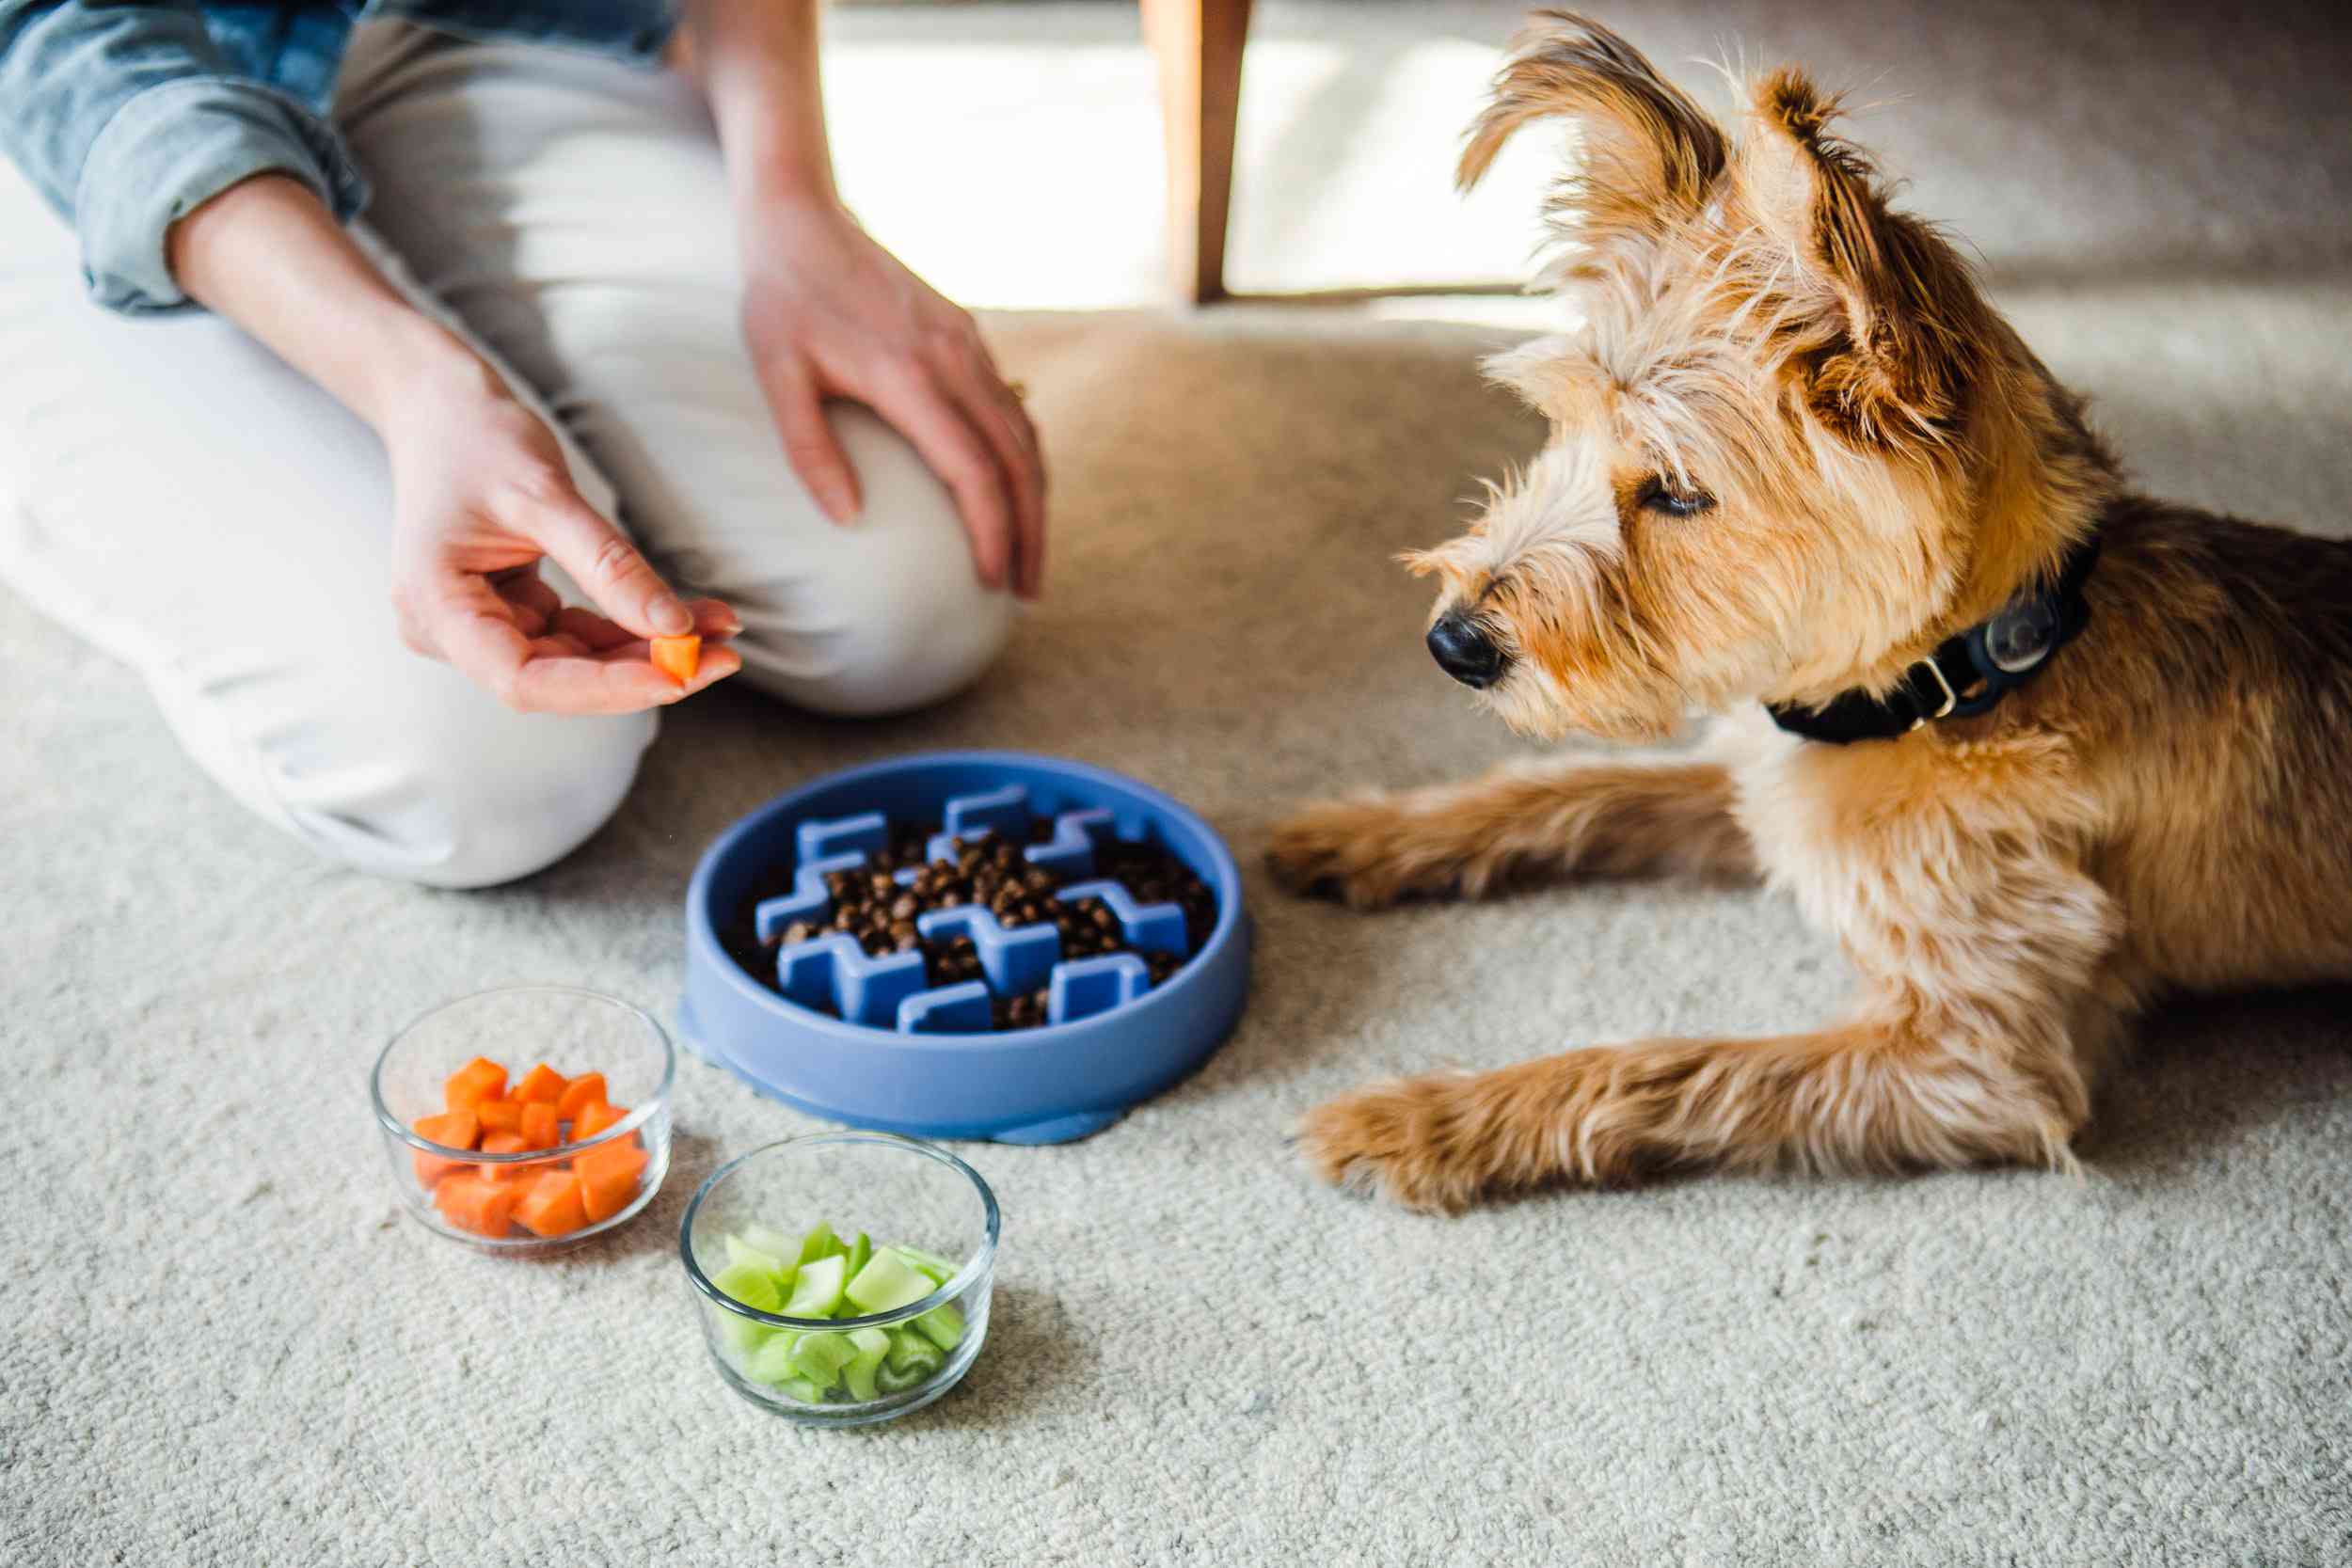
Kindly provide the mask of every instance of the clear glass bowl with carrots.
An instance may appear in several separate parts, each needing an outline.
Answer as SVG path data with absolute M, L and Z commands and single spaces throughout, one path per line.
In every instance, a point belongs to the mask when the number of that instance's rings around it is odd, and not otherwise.
M 379 1055 L 370 1082 L 373 1102 L 395 1185 L 412 1214 L 436 1233 L 494 1252 L 541 1252 L 569 1246 L 628 1222 L 651 1201 L 668 1169 L 675 1052 L 655 1019 L 626 1002 L 584 989 L 523 985 L 482 992 L 441 1005 L 399 1030 Z

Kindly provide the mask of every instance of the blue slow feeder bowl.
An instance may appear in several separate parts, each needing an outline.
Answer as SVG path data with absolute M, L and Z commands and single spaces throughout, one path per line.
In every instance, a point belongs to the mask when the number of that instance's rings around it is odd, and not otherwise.
M 687 1044 L 766 1093 L 830 1120 L 920 1136 L 1041 1145 L 1084 1137 L 1193 1071 L 1231 1034 L 1247 998 L 1251 940 L 1237 868 L 1223 842 L 1196 814 L 1143 784 L 1083 764 L 1018 752 L 929 752 L 832 774 L 774 800 L 734 825 L 704 854 L 688 890 L 686 981 L 679 1023 Z M 1154 842 L 1180 859 L 1215 895 L 1217 918 L 1200 948 L 1157 988 L 1132 953 L 1062 961 L 1052 926 L 1005 929 L 986 911 L 966 907 L 928 911 L 918 923 L 925 937 L 969 935 L 990 980 L 1006 991 L 1050 987 L 1046 1026 L 991 1031 L 988 985 L 977 980 L 926 990 L 919 952 L 869 957 L 843 933 L 765 950 L 785 994 L 756 982 L 721 942 L 759 880 L 783 863 L 796 867 L 796 888 L 756 907 L 761 938 L 827 909 L 823 874 L 864 865 L 896 824 L 943 822 L 943 837 L 999 832 L 1025 843 L 1037 817 L 1053 823 L 1051 838 L 1025 846 L 1026 859 L 1073 879 L 1057 896 L 1102 898 L 1138 950 L 1183 953 L 1188 938 L 1174 905 L 1137 905 L 1120 886 L 1090 879 L 1094 846 L 1109 839 Z

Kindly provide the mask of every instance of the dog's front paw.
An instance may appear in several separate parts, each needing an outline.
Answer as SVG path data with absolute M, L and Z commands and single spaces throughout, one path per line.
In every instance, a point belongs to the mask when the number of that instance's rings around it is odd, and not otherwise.
M 1465 1116 L 1465 1092 L 1476 1081 L 1466 1074 L 1396 1080 L 1330 1101 L 1310 1111 L 1297 1129 L 1297 1143 L 1309 1165 L 1325 1180 L 1423 1212 L 1455 1213 L 1468 1207 L 1486 1185 L 1477 1128 Z
M 1415 816 L 1391 800 L 1375 799 L 1312 805 L 1276 827 L 1264 859 L 1277 881 L 1297 894 L 1331 893 L 1357 910 L 1375 910 L 1392 905 L 1408 893 L 1438 891 L 1452 880 L 1442 866 L 1434 863 L 1427 845 L 1417 842 Z

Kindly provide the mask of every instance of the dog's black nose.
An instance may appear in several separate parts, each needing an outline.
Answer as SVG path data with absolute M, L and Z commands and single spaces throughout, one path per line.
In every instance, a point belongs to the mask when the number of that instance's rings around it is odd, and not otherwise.
M 1473 689 L 1484 689 L 1494 684 L 1502 675 L 1508 660 L 1486 629 L 1474 620 L 1455 610 L 1438 619 L 1427 632 L 1426 642 L 1437 662 L 1454 678 Z

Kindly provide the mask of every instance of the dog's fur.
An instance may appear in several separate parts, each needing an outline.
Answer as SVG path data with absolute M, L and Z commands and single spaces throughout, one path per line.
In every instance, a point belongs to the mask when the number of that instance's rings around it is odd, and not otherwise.
M 1757 81 L 1736 137 L 1607 30 L 1566 13 L 1545 13 L 1504 66 L 1461 161 L 1467 185 L 1518 127 L 1552 116 L 1575 124 L 1581 156 L 1549 203 L 1560 249 L 1543 279 L 1583 308 L 1581 329 L 1499 356 L 1491 371 L 1550 419 L 1552 439 L 1464 536 L 1411 561 L 1442 583 L 1438 610 L 1470 613 L 1513 661 L 1481 699 L 1521 734 L 1659 739 L 1696 709 L 1728 713 L 1709 760 L 1560 766 L 1308 810 L 1278 830 L 1268 859 L 1281 879 L 1374 909 L 1408 895 L 1482 895 L 1534 874 L 1761 876 L 1837 937 L 1867 983 L 1849 1022 L 1785 1038 L 1653 1040 L 1372 1087 L 1313 1110 L 1300 1135 L 1320 1173 L 1428 1210 L 1549 1182 L 1613 1183 L 1667 1166 L 1899 1168 L 2019 1161 L 2061 1167 L 2137 1012 L 2170 988 L 2246 988 L 2352 974 L 2352 548 L 2136 496 L 2067 393 L 1990 306 L 1962 258 L 1931 227 L 1892 209 L 1869 161 L 1829 130 L 1838 104 L 1791 69 Z M 1772 727 L 1762 701 L 1816 706 L 1855 686 L 1883 694 L 1946 637 L 1987 617 L 2095 530 L 2104 542 L 2085 634 L 1991 712 L 1852 746 L 1801 741 Z M 1716 498 L 1712 511 L 1675 517 L 1643 504 L 1653 483 Z

